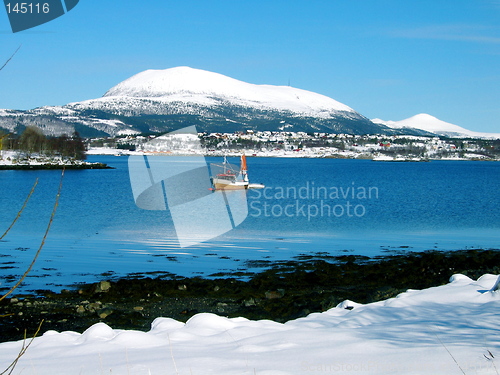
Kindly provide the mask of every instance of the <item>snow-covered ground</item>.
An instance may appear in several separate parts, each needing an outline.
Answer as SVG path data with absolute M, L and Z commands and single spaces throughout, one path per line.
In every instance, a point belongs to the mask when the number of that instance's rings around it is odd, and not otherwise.
M 10 151 L 0 151 L 0 166 L 13 166 L 28 165 L 32 166 L 47 165 L 67 165 L 65 166 L 74 165 L 88 165 L 93 163 L 86 162 L 82 160 L 63 158 L 59 156 L 46 156 L 42 155 L 34 154 L 29 157 L 19 157 L 18 152 L 8 150 Z
M 168 318 L 156 318 L 149 332 L 115 330 L 103 323 L 96 324 L 83 333 L 50 331 L 35 339 L 17 365 L 14 374 L 155 374 L 232 375 L 239 374 L 262 375 L 354 373 L 371 374 L 498 374 L 500 367 L 500 291 L 494 291 L 499 279 L 497 275 L 485 275 L 476 281 L 462 275 L 453 275 L 449 284 L 424 290 L 410 290 L 389 300 L 363 305 L 345 301 L 335 308 L 282 324 L 270 321 L 252 321 L 242 318 L 229 319 L 210 314 L 197 314 L 184 324 Z M 23 341 L 0 344 L 0 370 L 5 369 L 21 350 Z
M 32 165 L 55 164 L 64 164 L 64 161 L 59 157 L 48 157 L 35 155 L 35 156 L 28 158 L 22 158 L 18 159 L 17 152 L 13 151 L 2 151 L 0 155 L 0 165 L 6 166 L 27 164 Z

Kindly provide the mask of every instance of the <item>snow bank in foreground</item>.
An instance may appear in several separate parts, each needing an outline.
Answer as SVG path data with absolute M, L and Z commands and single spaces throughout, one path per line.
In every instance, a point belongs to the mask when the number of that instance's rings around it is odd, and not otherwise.
M 197 314 L 185 324 L 168 318 L 157 318 L 149 332 L 114 330 L 103 323 L 96 324 L 83 333 L 50 331 L 36 339 L 16 367 L 15 374 L 168 374 L 221 375 L 250 374 L 269 375 L 331 373 L 395 374 L 484 374 L 498 374 L 500 353 L 500 292 L 492 290 L 499 277 L 494 275 L 485 275 L 476 281 L 462 275 L 453 275 L 448 285 L 422 290 L 411 290 L 389 300 L 363 305 L 347 301 L 328 311 L 314 314 L 283 324 L 270 321 L 252 321 L 242 318 L 229 319 L 211 314 Z M 16 356 L 22 345 L 21 341 L 0 344 L 0 370 L 4 369 Z

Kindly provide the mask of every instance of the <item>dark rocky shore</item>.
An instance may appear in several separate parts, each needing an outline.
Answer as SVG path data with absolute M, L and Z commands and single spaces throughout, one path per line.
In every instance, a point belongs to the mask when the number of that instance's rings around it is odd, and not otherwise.
M 51 169 L 49 170 L 58 169 L 76 170 L 85 169 L 113 169 L 113 168 L 103 163 L 91 163 L 59 164 L 55 164 L 50 163 L 46 164 L 18 164 L 0 165 L 0 170 L 44 170 Z
M 22 339 L 26 331 L 28 337 L 35 332 L 39 324 L 43 321 L 41 332 L 49 330 L 82 332 L 93 324 L 103 322 L 117 329 L 149 330 L 151 322 L 157 317 L 170 317 L 180 321 L 186 321 L 196 313 L 208 312 L 230 317 L 242 316 L 251 319 L 268 319 L 283 322 L 330 309 L 346 299 L 364 303 L 387 299 L 409 289 L 421 289 L 446 284 L 453 274 L 461 273 L 475 279 L 486 273 L 500 274 L 500 250 L 464 250 L 451 252 L 432 251 L 421 253 L 412 253 L 373 258 L 349 255 L 335 257 L 322 252 L 311 256 L 299 256 L 295 260 L 271 263 L 264 261 L 253 263 L 251 267 L 261 266 L 265 270 L 251 275 L 244 281 L 234 274 L 215 279 L 177 277 L 169 274 L 165 276 L 160 272 L 155 275 L 136 275 L 125 278 L 103 280 L 93 284 L 78 285 L 60 292 L 38 291 L 36 295 L 16 295 L 0 302 L 0 342 Z

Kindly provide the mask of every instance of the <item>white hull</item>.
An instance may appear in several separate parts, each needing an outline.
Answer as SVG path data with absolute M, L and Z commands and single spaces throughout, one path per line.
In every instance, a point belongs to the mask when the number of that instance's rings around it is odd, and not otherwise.
M 249 184 L 248 185 L 248 189 L 260 189 L 265 188 L 265 185 L 257 183 L 251 183 Z
M 249 183 L 245 181 L 233 181 L 233 182 L 223 179 L 214 178 L 213 181 L 214 188 L 217 190 L 237 190 L 248 189 L 249 185 Z

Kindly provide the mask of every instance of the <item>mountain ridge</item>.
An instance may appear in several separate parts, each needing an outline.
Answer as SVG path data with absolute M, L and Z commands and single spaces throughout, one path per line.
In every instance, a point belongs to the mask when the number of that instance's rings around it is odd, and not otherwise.
M 369 134 L 400 135 L 459 135 L 476 133 L 449 123 L 449 132 L 436 133 L 438 119 L 432 117 L 431 126 L 408 119 L 397 122 L 378 120 L 370 120 L 350 107 L 331 98 L 314 92 L 286 86 L 258 85 L 244 82 L 216 73 L 184 66 L 160 70 L 147 70 L 134 75 L 112 87 L 100 98 L 70 103 L 63 106 L 46 106 L 24 111 L 18 110 L 0 110 L 0 129 L 20 133 L 26 126 L 37 126 L 47 135 L 72 134 L 75 130 L 85 137 L 99 137 L 146 133 L 164 133 L 195 124 L 199 132 L 216 133 L 233 132 L 250 130 L 339 133 L 358 135 Z
M 385 125 L 393 129 L 404 130 L 416 129 L 437 135 L 455 138 L 456 137 L 461 138 L 465 138 L 469 137 L 474 138 L 500 138 L 500 133 L 494 133 L 478 132 L 472 131 L 454 124 L 443 121 L 431 115 L 425 113 L 421 113 L 399 121 L 386 121 L 379 119 L 372 119 L 372 122 Z
M 162 70 L 147 70 L 139 73 L 123 81 L 106 92 L 102 98 L 117 97 L 154 98 L 166 101 L 189 101 L 199 103 L 214 104 L 216 99 L 232 101 L 240 105 L 254 106 L 260 108 L 271 108 L 294 112 L 304 115 L 312 115 L 318 117 L 328 117 L 328 113 L 341 111 L 348 112 L 355 112 L 352 108 L 324 95 L 288 86 L 257 85 L 237 80 L 220 74 L 187 67 L 178 67 Z
M 59 135 L 77 130 L 85 137 L 139 133 L 155 133 L 168 132 L 195 124 L 200 132 L 230 132 L 251 130 L 292 131 L 361 134 L 376 134 L 391 131 L 386 126 L 374 124 L 367 118 L 346 105 L 326 96 L 300 89 L 284 86 L 256 85 L 233 79 L 220 74 L 187 67 L 179 67 L 162 70 L 146 70 L 126 79 L 108 90 L 103 97 L 69 104 L 59 107 L 42 107 L 27 111 L 5 111 L 0 114 L 0 127 L 12 131 L 20 131 L 24 126 L 36 125 L 49 135 Z

